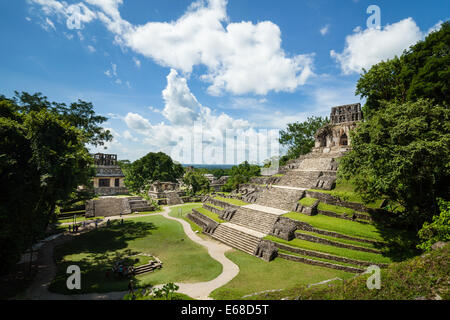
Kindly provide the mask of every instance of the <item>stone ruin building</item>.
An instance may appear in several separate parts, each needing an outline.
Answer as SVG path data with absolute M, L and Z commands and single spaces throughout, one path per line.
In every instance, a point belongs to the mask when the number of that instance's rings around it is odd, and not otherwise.
M 152 198 L 154 201 L 159 202 L 163 201 L 168 205 L 176 205 L 184 203 L 181 197 L 182 197 L 186 194 L 180 189 L 180 183 L 154 181 L 150 187 L 148 192 L 148 196 Z
M 340 151 L 345 152 L 351 147 L 350 135 L 350 131 L 356 128 L 358 122 L 363 121 L 363 114 L 361 108 L 361 104 L 356 104 L 340 106 L 332 108 L 330 119 L 331 123 L 318 130 L 315 136 L 315 147 L 313 151 L 325 153 Z
M 94 188 L 94 192 L 99 195 L 104 196 L 110 196 L 124 194 L 128 194 L 128 191 L 124 184 L 124 180 L 125 176 L 120 168 L 117 164 L 117 155 L 113 154 L 105 154 L 100 153 L 93 155 L 96 168 L 96 174 L 93 180 Z
M 334 190 L 338 166 L 337 159 L 351 149 L 350 133 L 363 118 L 360 103 L 332 108 L 331 115 L 331 122 L 319 130 L 316 135 L 316 145 L 312 152 L 291 161 L 285 166 L 280 169 L 280 175 L 258 177 L 253 179 L 229 195 L 222 196 L 240 199 L 249 204 L 238 206 L 207 195 L 203 200 L 203 208 L 215 213 L 226 223 L 218 223 L 195 209 L 187 216 L 193 221 L 203 228 L 204 233 L 234 248 L 269 261 L 277 255 L 282 258 L 358 273 L 363 272 L 363 268 L 338 265 L 331 262 L 323 262 L 290 255 L 277 250 L 292 250 L 288 247 L 266 239 L 268 235 L 289 241 L 295 238 L 304 239 L 311 241 L 327 241 L 322 239 L 305 234 L 301 234 L 295 231 L 318 232 L 324 234 L 329 234 L 324 231 L 316 229 L 309 224 L 288 218 L 284 215 L 291 212 L 308 215 L 318 215 L 318 203 L 322 202 L 354 209 L 359 211 L 370 210 L 359 204 L 347 203 L 319 190 Z M 309 206 L 305 206 L 300 203 L 303 198 L 319 199 Z M 313 253 L 309 256 L 320 257 L 321 253 Z M 296 252 L 308 255 L 309 251 Z M 343 219 L 352 219 L 347 217 L 339 217 Z M 356 248 L 361 251 L 367 248 Z M 358 265 L 360 261 L 354 261 Z M 361 219 L 366 217 L 361 215 Z

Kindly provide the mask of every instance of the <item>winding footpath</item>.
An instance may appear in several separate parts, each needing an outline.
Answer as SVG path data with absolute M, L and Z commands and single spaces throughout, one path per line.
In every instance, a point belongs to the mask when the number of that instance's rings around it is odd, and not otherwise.
M 222 273 L 216 278 L 207 282 L 193 283 L 189 284 L 185 283 L 176 283 L 179 287 L 178 292 L 185 294 L 197 300 L 210 300 L 209 294 L 216 289 L 221 287 L 226 284 L 239 274 L 239 267 L 225 256 L 225 253 L 233 248 L 218 242 L 202 239 L 192 230 L 190 225 L 185 220 L 169 216 L 170 209 L 180 206 L 165 207 L 163 212 L 157 213 L 167 219 L 179 222 L 182 226 L 185 233 L 190 239 L 206 248 L 211 257 L 221 263 L 222 267 Z M 37 263 L 38 267 L 38 272 L 29 288 L 25 291 L 24 296 L 20 299 L 33 300 L 120 300 L 128 292 L 114 292 L 101 294 L 95 293 L 91 294 L 67 295 L 53 293 L 48 290 L 48 287 L 56 275 L 56 265 L 53 256 L 53 250 L 57 246 L 73 238 L 69 236 L 63 236 L 48 243 L 42 247 Z M 142 215 L 131 215 L 121 217 L 117 216 L 108 218 L 110 220 L 130 219 L 134 218 L 143 217 Z

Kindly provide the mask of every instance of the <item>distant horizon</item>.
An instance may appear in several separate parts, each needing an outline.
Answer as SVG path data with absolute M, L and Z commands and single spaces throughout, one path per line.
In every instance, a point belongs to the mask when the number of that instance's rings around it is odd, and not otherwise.
M 235 164 L 182 164 L 183 167 L 193 167 L 197 169 L 230 169 L 235 166 L 238 166 Z

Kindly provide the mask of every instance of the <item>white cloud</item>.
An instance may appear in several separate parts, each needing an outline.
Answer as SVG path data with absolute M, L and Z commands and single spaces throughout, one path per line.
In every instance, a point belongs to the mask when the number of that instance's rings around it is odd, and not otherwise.
M 26 20 L 30 22 L 32 19 L 29 17 L 25 17 Z
M 433 32 L 438 31 L 440 30 L 443 22 L 441 19 L 440 21 L 439 21 L 427 31 L 426 36 Z
M 149 106 L 148 109 L 153 112 L 156 113 L 162 113 L 162 111 L 152 106 Z
M 128 127 L 142 134 L 148 134 L 152 128 L 152 127 L 149 121 L 141 116 L 141 115 L 133 113 L 128 113 L 124 120 Z
M 186 79 L 178 74 L 175 70 L 171 70 L 167 78 L 167 86 L 163 94 L 165 102 L 165 107 L 162 113 L 169 123 L 152 124 L 149 120 L 136 113 L 128 113 L 124 120 L 128 128 L 144 136 L 143 143 L 152 150 L 165 152 L 177 160 L 187 163 L 193 161 L 197 163 L 201 161 L 223 163 L 223 159 L 214 150 L 222 150 L 224 139 L 229 147 L 234 144 L 234 136 L 241 137 L 247 137 L 251 142 L 251 147 L 240 141 L 236 147 L 237 157 L 236 161 L 239 163 L 245 160 L 245 151 L 249 148 L 255 148 L 258 142 L 263 146 L 268 139 L 266 135 L 253 129 L 249 122 L 241 119 L 235 119 L 226 114 L 215 114 L 207 107 L 200 104 L 187 85 Z M 188 154 L 180 155 L 179 150 L 184 150 L 190 154 L 191 139 L 193 135 L 201 138 L 203 150 L 195 150 L 194 155 L 201 158 L 192 161 Z M 234 160 L 234 151 L 227 155 L 226 161 L 231 164 Z M 255 151 L 249 158 L 256 160 L 258 155 Z M 180 112 L 185 118 L 178 117 L 175 112 Z M 157 109 L 149 107 L 150 111 Z M 230 135 L 224 138 L 226 132 Z M 261 158 L 260 161 L 266 160 Z
M 66 25 L 68 29 L 82 29 L 84 24 L 90 22 L 96 18 L 96 14 L 92 11 L 84 4 L 80 2 L 80 3 L 68 5 L 65 1 L 47 0 L 27 0 L 31 3 L 41 5 L 43 12 L 47 15 L 55 15 L 62 18 L 66 19 Z
M 323 36 L 327 34 L 328 32 L 329 34 L 329 30 L 330 26 L 328 23 L 327 25 L 321 28 L 320 31 L 321 35 L 323 35 Z
M 229 19 L 226 8 L 227 0 L 198 0 L 191 4 L 188 9 L 178 20 L 170 22 L 149 22 L 142 25 L 134 26 L 120 16 L 119 6 L 124 2 L 120 0 L 85 0 L 87 4 L 94 6 L 95 12 L 89 9 L 82 12 L 81 24 L 97 18 L 105 24 L 108 30 L 115 35 L 115 43 L 128 47 L 160 64 L 189 74 L 195 66 L 202 65 L 206 67 L 206 73 L 200 78 L 209 84 L 208 93 L 218 96 L 225 91 L 238 95 L 250 93 L 264 95 L 271 91 L 292 92 L 307 81 L 313 74 L 313 54 L 302 54 L 290 56 L 281 48 L 281 31 L 277 25 L 269 21 L 254 23 L 250 22 L 228 23 Z M 67 11 L 67 3 L 54 0 L 30 0 L 41 5 L 46 14 Z M 135 62 L 139 68 L 140 63 Z
M 112 68 L 112 74 L 115 76 L 117 76 L 117 65 L 113 63 L 111 64 Z
M 189 90 L 186 79 L 178 76 L 177 70 L 172 69 L 170 73 L 167 77 L 167 88 L 161 93 L 165 102 L 165 107 L 162 113 L 172 124 L 177 125 L 185 124 L 192 125 L 198 118 L 198 114 L 201 107 L 194 95 Z
M 385 60 L 392 58 L 396 55 L 401 55 L 403 51 L 423 38 L 423 34 L 412 18 L 408 18 L 387 26 L 382 29 L 368 29 L 361 31 L 361 29 L 355 29 L 355 33 L 346 37 L 346 45 L 343 53 L 338 53 L 333 50 L 329 53 L 339 64 L 344 74 L 348 74 L 361 72 L 363 68 L 368 69 L 373 65 Z
M 134 57 L 133 56 L 133 60 L 137 68 L 140 68 L 141 66 L 141 61 Z
M 138 142 L 139 140 L 135 137 L 127 130 L 123 132 L 123 135 L 124 139 L 129 140 L 134 142 Z
M 122 83 L 121 79 L 116 79 L 115 82 L 116 84 L 121 85 Z
M 87 49 L 92 53 L 96 52 L 96 49 L 91 45 L 89 45 L 88 44 Z
M 112 77 L 112 74 L 110 70 L 107 70 L 103 73 L 110 78 Z
M 47 17 L 46 16 L 45 22 L 46 23 L 42 24 L 42 26 L 47 32 L 50 28 L 53 29 L 55 32 L 56 30 L 54 23 Z

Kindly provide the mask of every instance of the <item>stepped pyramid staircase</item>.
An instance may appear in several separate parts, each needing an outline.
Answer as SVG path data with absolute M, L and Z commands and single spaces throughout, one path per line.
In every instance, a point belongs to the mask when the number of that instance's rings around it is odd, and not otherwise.
M 258 256 L 270 262 L 274 250 L 294 249 L 277 243 L 273 248 L 274 243 L 263 238 L 269 235 L 275 236 L 290 241 L 280 234 L 280 229 L 286 228 L 290 231 L 292 236 L 300 223 L 281 216 L 289 212 L 295 211 L 299 201 L 305 196 L 305 191 L 312 188 L 319 189 L 332 189 L 336 180 L 337 164 L 335 159 L 342 155 L 337 153 L 332 154 L 312 153 L 288 164 L 284 169 L 284 175 L 279 179 L 274 180 L 276 184 L 266 186 L 262 191 L 257 192 L 256 196 L 252 196 L 252 204 L 238 206 L 207 197 L 204 201 L 204 208 L 217 214 L 220 219 L 228 221 L 224 223 L 218 223 L 197 212 L 192 220 L 199 221 L 199 225 L 203 226 L 206 234 L 232 247 L 252 255 Z M 360 261 L 313 251 L 299 249 L 295 249 L 300 256 L 292 256 L 281 252 L 278 256 L 291 260 L 357 273 L 365 271 L 355 266 L 363 266 L 375 264 L 364 261 Z M 362 248 L 316 237 L 324 235 L 334 237 L 333 232 L 312 235 L 299 233 L 294 236 L 305 241 L 316 242 L 320 240 L 345 248 L 369 252 L 377 252 L 373 249 Z M 362 242 L 367 240 L 357 239 L 352 239 Z M 345 265 L 347 263 L 353 264 L 353 266 Z M 336 235 L 337 239 L 343 235 Z M 324 232 L 318 229 L 317 233 Z M 297 223 L 296 227 L 291 225 Z M 315 229 L 310 226 L 306 228 Z M 341 263 L 340 265 L 333 262 Z

